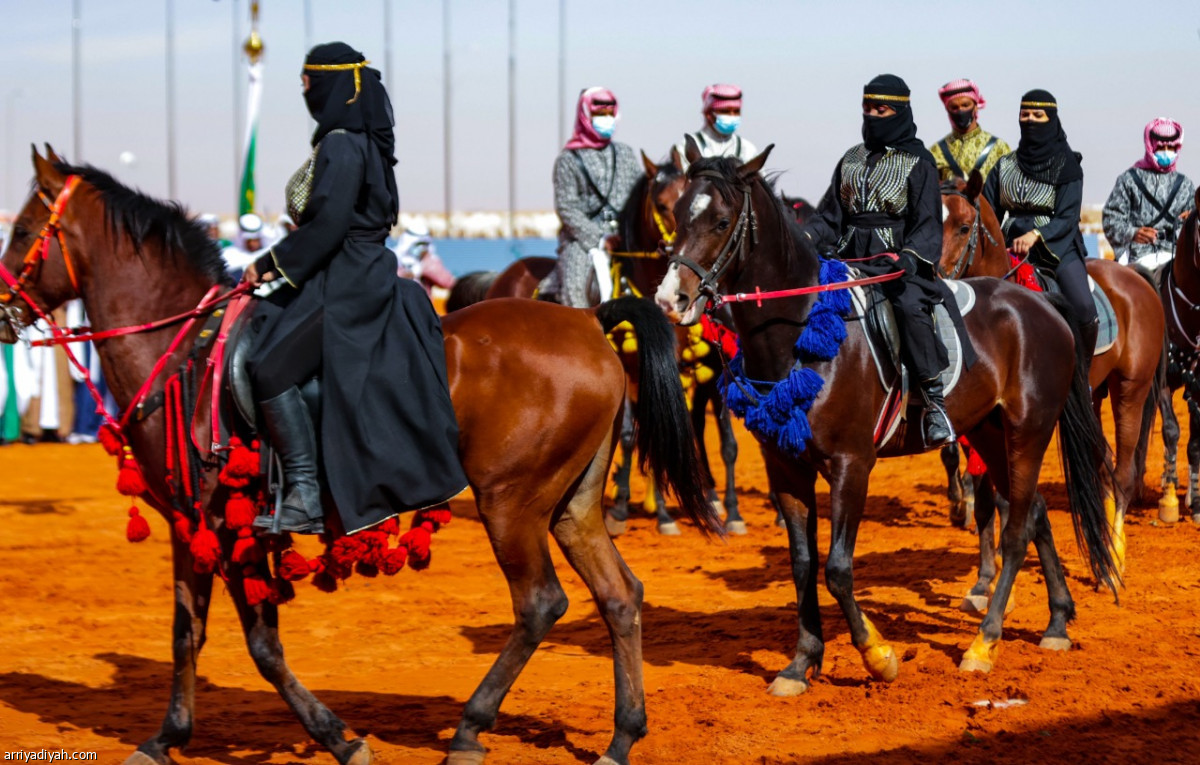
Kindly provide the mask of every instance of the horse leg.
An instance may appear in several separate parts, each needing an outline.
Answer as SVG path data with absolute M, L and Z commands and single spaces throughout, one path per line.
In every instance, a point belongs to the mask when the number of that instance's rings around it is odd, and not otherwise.
M 242 626 L 248 650 L 261 676 L 274 687 L 299 720 L 312 739 L 328 749 L 341 765 L 369 765 L 373 758 L 366 741 L 359 738 L 347 742 L 344 733 L 346 724 L 318 700 L 294 675 L 285 660 L 278 632 L 278 607 L 266 601 L 257 606 L 250 606 L 245 599 L 243 578 L 236 568 L 230 575 L 228 586 Z M 262 575 L 269 575 L 264 562 L 260 566 Z
M 996 557 L 996 525 L 995 521 L 996 505 L 996 497 L 993 484 L 989 476 L 983 475 L 975 492 L 976 497 L 974 510 L 976 526 L 978 530 L 980 557 L 979 571 L 977 580 L 960 605 L 960 610 L 969 613 L 983 615 L 986 611 L 997 572 Z
M 1045 500 L 1039 493 L 1034 500 L 1032 511 L 1035 528 L 1033 541 L 1038 554 L 1047 588 L 1050 614 L 1050 621 L 1039 646 L 1049 650 L 1068 650 L 1072 645 L 1065 626 L 1075 618 L 1075 607 L 1068 588 L 1063 568 L 1055 546 Z
M 647 725 L 643 680 L 642 629 L 641 612 L 643 600 L 643 586 L 630 570 L 598 522 L 604 479 L 604 453 L 603 449 L 551 529 L 567 560 L 587 586 L 609 631 L 613 647 L 615 690 L 614 734 L 609 746 L 596 765 L 628 765 L 630 749 L 635 742 L 647 734 Z M 453 760 L 447 765 L 460 765 Z
M 773 467 L 773 461 L 767 461 L 768 475 L 772 486 L 780 487 L 775 493 L 788 535 L 793 580 L 796 592 L 798 615 L 798 638 L 795 656 L 788 666 L 777 675 L 768 688 L 768 692 L 776 696 L 794 696 L 805 692 L 809 686 L 809 671 L 815 679 L 822 669 L 824 647 L 817 591 L 817 573 L 819 562 L 816 530 L 817 514 L 815 488 L 816 473 L 810 466 L 797 467 L 798 474 L 793 476 Z
M 829 556 L 826 565 L 826 581 L 828 589 L 838 602 L 849 624 L 852 641 L 861 654 L 867 671 L 874 679 L 890 682 L 896 679 L 899 669 L 899 660 L 892 647 L 885 642 L 875 626 L 862 612 L 853 594 L 853 556 L 857 533 L 867 494 L 869 473 L 874 461 L 855 456 L 836 459 L 830 479 L 831 495 L 831 539 Z
M 947 476 L 948 486 L 948 497 L 950 504 L 949 518 L 952 526 L 959 527 L 965 526 L 967 522 L 967 510 L 963 495 L 963 487 L 959 472 L 960 464 L 960 450 L 958 444 L 948 444 L 940 449 L 940 457 Z
M 1105 508 L 1111 530 L 1113 559 L 1116 564 L 1118 573 L 1124 575 L 1126 546 L 1124 530 L 1124 519 L 1135 490 L 1134 481 L 1138 479 L 1135 456 L 1141 435 L 1144 406 L 1151 381 L 1121 379 L 1110 385 L 1110 399 L 1114 415 L 1116 452 L 1114 492 L 1105 498 Z
M 1161 480 L 1162 495 L 1159 501 L 1159 518 L 1166 522 L 1174 522 L 1178 520 L 1179 508 L 1177 493 L 1177 456 L 1180 433 L 1179 422 L 1173 408 L 1173 390 L 1167 385 L 1163 385 L 1158 401 L 1159 411 L 1162 421 L 1163 457 L 1164 464 Z
M 125 765 L 165 764 L 169 762 L 169 749 L 183 747 L 189 742 L 193 729 L 195 680 L 197 660 L 206 638 L 206 623 L 211 596 L 213 574 L 195 574 L 189 546 L 171 532 L 175 605 L 172 629 L 173 677 L 171 695 L 167 712 L 158 732 L 139 746 L 136 752 L 125 761 Z
M 721 457 L 725 468 L 725 488 L 723 500 L 727 516 L 725 526 L 728 533 L 736 535 L 746 535 L 746 524 L 739 511 L 736 483 L 735 466 L 738 455 L 738 446 L 730 412 L 718 395 L 713 398 L 713 408 L 720 438 Z
M 632 471 L 635 433 L 631 404 L 627 397 L 623 405 L 620 435 L 621 458 L 614 476 L 614 484 L 616 488 L 615 500 L 605 517 L 605 524 L 610 536 L 619 536 L 627 530 L 630 494 L 630 480 Z
M 1200 471 L 1200 403 L 1188 400 L 1189 428 L 1187 447 L 1188 465 L 1188 479 L 1187 506 L 1190 510 L 1195 521 L 1200 514 Z

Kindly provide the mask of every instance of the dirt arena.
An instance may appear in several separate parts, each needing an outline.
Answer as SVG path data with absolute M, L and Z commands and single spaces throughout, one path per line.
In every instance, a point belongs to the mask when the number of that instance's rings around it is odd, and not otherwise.
M 869 681 L 834 600 L 820 588 L 826 640 L 825 672 L 806 695 L 785 700 L 767 696 L 766 685 L 791 657 L 797 632 L 784 533 L 772 524 L 762 466 L 752 439 L 740 430 L 739 483 L 749 535 L 710 543 L 688 527 L 679 538 L 660 538 L 648 517 L 638 516 L 618 545 L 645 588 L 644 633 L 649 734 L 632 752 L 635 763 L 1076 762 L 1103 763 L 1198 762 L 1200 744 L 1200 532 L 1190 523 L 1160 525 L 1152 507 L 1137 508 L 1127 522 L 1130 567 L 1119 607 L 1107 592 L 1094 592 L 1074 544 L 1055 451 L 1041 476 L 1078 611 L 1071 633 L 1077 648 L 1064 655 L 1036 647 L 1049 616 L 1034 551 L 1017 581 L 1017 607 L 1007 622 L 997 668 L 989 675 L 960 675 L 957 664 L 978 623 L 956 609 L 976 566 L 975 537 L 947 527 L 942 472 L 937 455 L 883 462 L 874 474 L 856 559 L 856 586 L 864 608 L 903 658 L 899 679 L 890 686 Z M 152 538 L 136 546 L 124 541 L 125 507 L 113 488 L 115 467 L 99 447 L 44 445 L 0 449 L 5 479 L 0 505 L 0 749 L 98 750 L 100 762 L 119 762 L 158 728 L 170 685 L 171 591 L 166 523 L 154 516 Z M 454 502 L 456 520 L 435 537 L 432 569 L 372 580 L 356 577 L 330 596 L 303 582 L 297 600 L 282 608 L 282 633 L 291 665 L 301 680 L 373 746 L 378 763 L 440 763 L 464 703 L 506 639 L 510 623 L 509 595 L 468 498 Z M 591 763 L 606 748 L 612 728 L 612 681 L 607 634 L 580 582 L 557 556 L 572 606 L 529 665 L 502 708 L 497 728 L 483 737 L 493 763 Z M 312 742 L 271 687 L 259 678 L 244 648 L 233 610 L 218 585 L 197 687 L 195 736 L 179 763 L 334 763 Z M 828 545 L 827 497 L 822 495 L 821 548 Z M 1160 449 L 1150 451 L 1155 482 Z

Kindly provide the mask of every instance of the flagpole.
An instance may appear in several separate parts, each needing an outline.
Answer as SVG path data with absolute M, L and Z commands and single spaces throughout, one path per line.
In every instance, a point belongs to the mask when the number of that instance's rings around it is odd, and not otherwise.
M 174 81 L 175 77 L 174 54 L 174 10 L 175 4 L 174 0 L 167 0 L 166 5 L 166 102 L 167 156 L 167 178 L 168 198 L 173 200 L 177 199 L 176 190 L 176 146 L 175 123 L 175 102 Z
M 509 142 L 508 155 L 508 238 L 514 239 L 515 235 L 516 171 L 516 10 L 516 0 L 509 0 L 509 47 L 508 70 L 508 122 Z
M 232 0 L 232 39 L 232 96 L 233 100 L 232 111 L 233 119 L 232 123 L 233 129 L 232 151 L 233 155 L 232 174 L 233 181 L 232 185 L 236 186 L 240 180 L 241 154 L 241 103 L 240 88 L 241 64 L 240 17 L 238 0 Z
M 566 0 L 559 0 L 559 50 L 558 73 L 558 122 L 559 126 L 558 133 L 559 138 L 558 142 L 559 146 L 565 145 L 566 139 L 566 37 L 567 33 L 566 16 Z
M 384 71 L 383 73 L 385 85 L 390 88 L 395 88 L 396 86 L 393 76 L 392 61 L 392 7 L 391 0 L 383 0 L 384 9 Z
M 246 116 L 246 128 L 241 179 L 239 190 L 238 215 L 254 212 L 257 208 L 255 176 L 258 121 L 262 90 L 262 57 L 264 49 L 263 41 L 258 29 L 259 1 L 251 0 L 251 30 L 243 48 L 249 63 L 249 86 Z
M 72 161 L 82 163 L 81 88 L 81 0 L 73 0 L 72 17 L 72 110 L 73 132 L 73 152 Z
M 447 237 L 451 236 L 452 190 L 452 140 L 451 107 L 452 85 L 451 56 L 451 27 L 450 0 L 443 0 L 443 141 L 444 213 L 445 233 Z

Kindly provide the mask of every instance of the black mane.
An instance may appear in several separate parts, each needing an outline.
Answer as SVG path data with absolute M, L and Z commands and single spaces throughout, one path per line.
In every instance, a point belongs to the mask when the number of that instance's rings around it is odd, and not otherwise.
M 163 202 L 123 185 L 109 174 L 90 165 L 75 166 L 64 162 L 56 162 L 54 168 L 65 175 L 76 175 L 98 191 L 106 209 L 108 224 L 116 233 L 128 235 L 139 255 L 148 239 L 161 241 L 167 254 L 182 254 L 187 262 L 200 273 L 218 283 L 231 284 L 218 244 L 210 239 L 204 226 L 188 216 L 185 208 L 178 202 Z

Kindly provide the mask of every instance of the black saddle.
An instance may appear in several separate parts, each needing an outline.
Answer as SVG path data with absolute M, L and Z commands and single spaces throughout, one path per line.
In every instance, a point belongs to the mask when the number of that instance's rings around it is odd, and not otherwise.
M 236 415 L 252 430 L 258 431 L 257 417 L 258 411 L 247 366 L 247 360 L 257 338 L 258 328 L 262 325 L 260 310 L 270 310 L 275 307 L 260 300 L 254 300 L 246 309 L 230 330 L 228 338 L 225 374 L 225 386 L 236 412 L 221 411 L 221 421 L 231 433 L 237 429 L 229 418 Z M 311 379 L 301 386 L 301 393 L 308 407 L 315 429 L 320 432 L 321 394 L 321 385 L 319 376 Z M 257 323 L 254 319 L 256 314 L 261 319 Z

